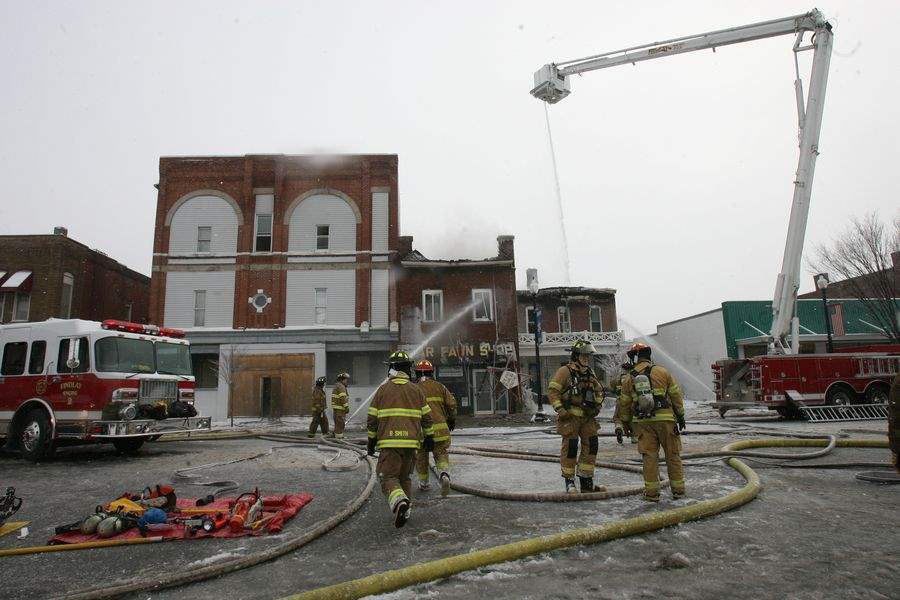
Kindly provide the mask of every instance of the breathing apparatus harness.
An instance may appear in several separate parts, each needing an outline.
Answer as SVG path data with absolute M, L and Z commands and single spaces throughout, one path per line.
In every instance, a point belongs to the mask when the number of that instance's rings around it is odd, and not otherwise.
M 650 376 L 653 368 L 655 366 L 651 361 L 643 372 L 638 372 L 636 366 L 630 370 L 636 398 L 633 402 L 633 410 L 636 417 L 643 419 L 647 419 L 653 417 L 656 411 L 671 406 L 666 393 L 660 394 L 654 394 Z
M 590 367 L 585 367 L 583 372 L 573 369 L 570 365 L 566 365 L 569 372 L 569 383 L 563 395 L 563 407 L 568 411 L 572 405 L 572 396 L 581 396 L 582 400 L 581 406 L 589 413 L 595 415 L 599 413 L 599 407 L 595 399 L 593 383 L 594 373 Z

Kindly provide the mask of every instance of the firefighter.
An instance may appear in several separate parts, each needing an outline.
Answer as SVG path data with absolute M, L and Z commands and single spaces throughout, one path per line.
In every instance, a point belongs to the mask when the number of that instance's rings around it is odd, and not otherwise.
M 628 356 L 634 361 L 634 365 L 624 379 L 618 406 L 623 427 L 631 427 L 638 438 L 638 451 L 642 454 L 644 484 L 644 500 L 655 502 L 660 500 L 660 486 L 658 470 L 658 453 L 661 446 L 664 452 L 673 500 L 685 495 L 685 485 L 681 455 L 682 446 L 680 434 L 686 427 L 682 393 L 675 379 L 664 367 L 654 364 L 651 360 L 651 349 L 643 343 L 635 343 L 628 352 Z
M 334 424 L 332 437 L 339 439 L 344 439 L 345 416 L 349 410 L 349 396 L 347 386 L 350 380 L 350 375 L 346 372 L 341 372 L 338 376 L 332 392 L 331 399 L 333 419 Z
M 372 399 L 367 418 L 368 454 L 373 457 L 378 449 L 379 455 L 376 470 L 391 511 L 395 527 L 403 527 L 410 515 L 411 474 L 416 458 L 416 451 L 422 448 L 427 452 L 434 451 L 434 442 L 431 410 L 421 389 L 411 381 L 412 361 L 406 352 L 398 351 L 391 354 L 388 361 L 389 368 L 388 381 L 380 386 Z
M 456 400 L 450 391 L 442 384 L 433 378 L 434 370 L 433 364 L 427 360 L 421 360 L 415 364 L 415 374 L 417 378 L 417 384 L 425 395 L 428 404 L 431 410 L 434 432 L 434 448 L 433 453 L 436 469 L 439 474 L 442 496 L 447 496 L 450 488 L 450 474 L 449 449 L 451 442 L 451 431 L 455 429 Z M 423 449 L 417 452 L 416 467 L 419 483 L 419 490 L 424 491 L 429 489 L 429 453 Z
M 313 390 L 312 409 L 313 418 L 309 428 L 308 437 L 311 438 L 315 437 L 317 428 L 321 425 L 323 435 L 327 435 L 329 431 L 329 424 L 325 410 L 326 406 L 326 397 L 324 388 L 327 378 L 323 376 L 316 379 Z
M 613 420 L 617 441 L 620 445 L 623 444 L 624 436 L 628 435 L 631 443 L 638 443 L 630 424 L 623 424 L 621 420 L 621 413 L 618 401 L 614 411 Z M 620 366 L 623 372 L 618 378 L 618 382 L 615 387 L 615 397 L 618 399 L 621 395 L 622 385 L 627 374 L 633 366 L 631 362 L 623 362 Z
M 889 413 L 889 444 L 892 454 L 893 463 L 897 472 L 900 473 L 900 462 L 898 462 L 898 455 L 900 455 L 900 372 L 895 377 L 891 387 L 888 405 Z
M 602 401 L 602 387 L 589 365 L 596 351 L 590 341 L 578 340 L 571 349 L 571 361 L 559 368 L 548 385 L 549 400 L 557 414 L 557 432 L 562 436 L 560 460 L 562 477 L 564 478 L 566 492 L 577 493 L 574 480 L 577 471 L 581 492 L 605 491 L 605 487 L 594 485 L 593 477 L 598 446 L 598 425 L 595 419 L 599 412 Z M 579 457 L 579 439 L 581 448 Z

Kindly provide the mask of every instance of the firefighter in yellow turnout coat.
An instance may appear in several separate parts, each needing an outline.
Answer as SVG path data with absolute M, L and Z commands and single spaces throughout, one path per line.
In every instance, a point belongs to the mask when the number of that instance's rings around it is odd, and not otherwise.
M 377 449 L 379 453 L 376 471 L 394 517 L 394 525 L 401 528 L 410 516 L 411 473 L 414 465 L 417 450 L 423 448 L 427 451 L 433 450 L 434 444 L 431 410 L 421 389 L 410 380 L 413 363 L 406 352 L 394 352 L 389 359 L 389 380 L 380 386 L 373 397 L 368 413 L 367 425 L 368 443 L 368 454 L 373 457 Z
M 605 487 L 594 485 L 593 479 L 598 448 L 598 425 L 595 419 L 599 412 L 603 396 L 602 387 L 589 365 L 595 350 L 592 344 L 580 339 L 572 348 L 571 362 L 558 369 L 548 385 L 550 402 L 557 414 L 557 431 L 562 437 L 560 457 L 561 471 L 567 493 L 576 493 L 574 478 L 577 472 L 582 492 L 605 491 Z M 581 447 L 579 456 L 579 440 Z
M 447 497 L 450 487 L 450 473 L 449 450 L 451 443 L 451 432 L 455 428 L 456 406 L 456 400 L 450 391 L 442 384 L 433 378 L 434 368 L 432 363 L 427 360 L 421 360 L 415 364 L 415 374 L 417 378 L 417 384 L 422 390 L 431 409 L 434 431 L 434 448 L 432 452 L 441 487 L 441 494 Z M 429 490 L 429 453 L 422 448 L 417 452 L 416 469 L 419 481 L 419 490 Z
M 350 374 L 343 372 L 338 375 L 337 380 L 331 395 L 333 420 L 334 422 L 333 437 L 341 440 L 344 436 L 345 419 L 349 409 L 349 396 L 347 388 L 350 378 Z
M 324 388 L 326 381 L 326 377 L 320 377 L 316 379 L 312 395 L 312 421 L 309 428 L 308 437 L 313 438 L 319 426 L 321 426 L 323 435 L 327 435 L 329 431 L 329 425 L 326 412 L 326 397 Z
M 686 493 L 681 455 L 682 446 L 680 432 L 685 429 L 684 405 L 681 391 L 674 377 L 664 367 L 651 363 L 651 349 L 643 343 L 635 343 L 627 354 L 636 361 L 630 372 L 624 377 L 618 406 L 621 423 L 626 432 L 632 428 L 638 439 L 638 450 L 642 456 L 645 487 L 643 499 L 654 502 L 660 500 L 660 486 L 658 470 L 659 461 L 658 454 L 661 446 L 665 454 L 667 470 L 673 497 L 677 499 Z

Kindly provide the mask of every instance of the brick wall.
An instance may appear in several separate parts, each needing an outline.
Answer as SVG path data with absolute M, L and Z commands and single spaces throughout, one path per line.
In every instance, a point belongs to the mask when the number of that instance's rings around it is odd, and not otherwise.
M 268 328 L 284 324 L 286 319 L 285 291 L 287 279 L 287 256 L 289 228 L 284 219 L 297 197 L 308 191 L 319 189 L 334 190 L 346 195 L 357 205 L 362 217 L 356 228 L 356 252 L 372 250 L 371 200 L 373 189 L 386 188 L 389 194 L 389 250 L 397 247 L 398 184 L 396 155 L 345 155 L 331 158 L 316 156 L 250 155 L 237 157 L 164 157 L 160 159 L 150 312 L 153 319 L 162 323 L 164 312 L 166 271 L 168 264 L 169 228 L 166 224 L 167 217 L 185 195 L 202 190 L 213 190 L 226 194 L 236 202 L 242 214 L 242 223 L 238 228 L 237 264 L 226 266 L 236 270 L 233 327 Z M 253 248 L 255 202 L 257 193 L 274 193 L 272 254 L 249 255 Z M 356 263 L 356 325 L 369 320 L 370 275 L 371 257 L 359 256 Z M 260 314 L 246 300 L 262 288 L 274 299 L 272 305 Z M 389 321 L 399 321 L 394 302 L 389 315 Z M 214 265 L 209 270 L 223 269 L 223 265 Z
M 33 272 L 29 320 L 38 321 L 61 315 L 63 273 L 73 274 L 74 281 L 71 317 L 99 321 L 110 318 L 125 319 L 128 303 L 132 304 L 131 320 L 138 322 L 147 322 L 149 306 L 150 278 L 128 268 L 109 257 L 63 235 L 24 235 L 20 236 L 0 236 L 0 270 L 8 271 L 29 270 Z

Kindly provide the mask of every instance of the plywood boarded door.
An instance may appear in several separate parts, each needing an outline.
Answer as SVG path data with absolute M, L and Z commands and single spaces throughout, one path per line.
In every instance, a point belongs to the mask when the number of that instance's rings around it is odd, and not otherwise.
M 289 354 L 248 354 L 234 357 L 236 368 L 233 398 L 235 416 L 270 416 L 262 414 L 263 377 L 269 379 L 269 404 L 272 408 L 272 416 L 293 416 L 310 414 L 311 404 L 311 392 L 314 378 L 315 360 L 314 355 L 309 353 L 293 353 Z

